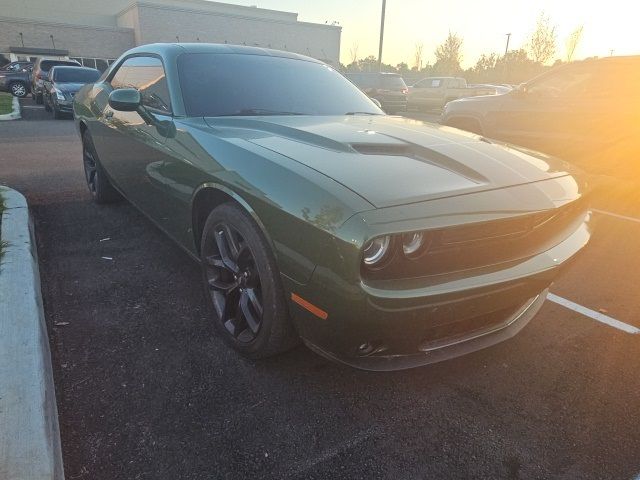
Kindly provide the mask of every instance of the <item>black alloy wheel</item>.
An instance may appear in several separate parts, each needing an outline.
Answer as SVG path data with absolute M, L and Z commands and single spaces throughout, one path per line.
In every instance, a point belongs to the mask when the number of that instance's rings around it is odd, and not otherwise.
M 90 147 L 89 142 L 83 142 L 83 162 L 86 181 L 90 192 L 93 197 L 95 197 L 97 188 L 97 183 L 98 177 L 97 164 L 91 148 Z
M 225 223 L 218 223 L 212 231 L 213 241 L 207 241 L 203 246 L 203 255 L 206 262 L 205 267 L 206 278 L 211 290 L 211 297 L 219 319 L 229 334 L 242 343 L 249 343 L 255 340 L 262 326 L 263 306 L 260 275 L 257 270 L 254 256 L 244 238 L 231 226 Z
M 82 153 L 85 176 L 88 188 L 93 199 L 97 203 L 111 203 L 119 200 L 122 198 L 119 193 L 111 184 L 99 162 L 91 136 L 86 129 L 82 136 L 82 143 L 83 153 Z
M 252 359 L 262 358 L 286 351 L 300 342 L 290 320 L 284 290 L 273 252 L 256 222 L 244 209 L 233 202 L 220 205 L 211 211 L 202 230 L 200 253 L 204 287 L 216 328 L 229 345 Z

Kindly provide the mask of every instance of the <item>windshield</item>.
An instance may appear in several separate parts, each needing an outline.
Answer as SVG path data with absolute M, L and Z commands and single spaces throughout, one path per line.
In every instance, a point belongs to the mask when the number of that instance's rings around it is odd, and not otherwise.
M 382 75 L 382 88 L 391 89 L 397 89 L 401 90 L 406 88 L 406 85 L 402 77 L 394 75 Z
M 55 68 L 54 71 L 53 81 L 60 83 L 91 83 L 96 81 L 100 77 L 100 72 L 96 70 L 72 67 L 67 68 Z
M 189 116 L 274 115 L 300 114 L 305 115 L 342 115 L 348 113 L 382 114 L 381 110 L 357 88 L 332 68 L 320 63 L 287 58 L 257 55 L 204 53 L 200 54 L 182 54 L 177 62 L 186 111 Z

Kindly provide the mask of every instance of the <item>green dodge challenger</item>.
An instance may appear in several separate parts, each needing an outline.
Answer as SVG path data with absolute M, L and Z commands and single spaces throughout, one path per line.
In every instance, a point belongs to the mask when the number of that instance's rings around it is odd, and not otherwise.
M 123 54 L 97 82 L 86 86 L 74 96 L 74 117 L 83 145 L 83 161 L 88 187 L 96 203 L 128 199 L 201 264 L 203 282 L 214 323 L 224 340 L 251 359 L 279 353 L 301 342 L 320 354 L 365 370 L 395 370 L 439 361 L 490 346 L 517 334 L 539 310 L 558 271 L 588 243 L 590 231 L 584 184 L 571 175 L 568 165 L 549 157 L 450 128 L 387 115 L 336 70 L 316 60 L 287 52 L 248 47 L 208 44 L 157 44 L 138 47 Z

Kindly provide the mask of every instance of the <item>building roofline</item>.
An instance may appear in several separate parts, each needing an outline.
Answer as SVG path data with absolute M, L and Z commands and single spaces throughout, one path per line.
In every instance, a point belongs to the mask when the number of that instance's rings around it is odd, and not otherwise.
M 341 30 L 342 26 L 331 25 L 300 21 L 296 19 L 292 20 L 272 18 L 266 18 L 255 16 L 213 11 L 209 10 L 203 10 L 171 5 L 153 3 L 141 1 L 135 1 L 127 7 L 116 14 L 116 17 L 119 17 L 131 10 L 137 7 L 142 7 L 163 10 L 201 14 L 222 17 L 229 17 L 249 20 L 253 20 L 274 23 L 311 26 L 319 28 L 336 29 Z M 259 10 L 271 12 L 280 12 L 275 10 L 259 9 L 252 7 L 248 7 L 240 5 L 232 5 L 245 8 L 249 11 L 254 11 Z M 210 3 L 214 4 L 219 2 L 210 2 L 207 0 L 194 0 L 201 1 L 203 5 Z
M 295 12 L 292 12 L 280 10 L 268 9 L 260 7 L 254 7 L 243 5 L 207 0 L 189 0 L 190 3 L 197 4 L 198 3 L 204 6 L 222 5 L 239 10 L 266 12 L 274 14 L 284 14 L 297 17 L 299 15 Z M 141 0 L 135 0 L 129 4 L 129 5 L 118 12 L 114 15 L 118 16 L 126 12 L 139 5 L 142 6 L 161 7 L 165 6 L 172 7 L 172 5 L 157 3 Z M 194 10 L 199 12 L 202 11 L 196 8 L 181 7 L 175 4 L 176 9 Z M 229 14 L 233 16 L 235 14 Z

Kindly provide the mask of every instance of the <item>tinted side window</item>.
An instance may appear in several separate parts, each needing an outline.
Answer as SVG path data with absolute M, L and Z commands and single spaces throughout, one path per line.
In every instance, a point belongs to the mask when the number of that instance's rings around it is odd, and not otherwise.
M 587 93 L 593 81 L 594 73 L 583 68 L 576 68 L 572 69 L 566 68 L 555 73 L 547 75 L 531 85 L 529 89 L 530 93 L 536 94 L 548 97 L 555 97 L 578 96 L 583 95 Z
M 406 85 L 402 77 L 395 75 L 385 75 L 381 77 L 382 88 L 395 89 L 401 90 L 406 88 Z
M 352 82 L 356 84 L 359 88 L 364 89 L 377 88 L 377 82 L 378 78 L 376 75 L 366 74 L 352 74 L 348 76 Z
M 110 83 L 114 89 L 125 88 L 135 88 L 139 90 L 142 98 L 142 104 L 148 108 L 166 114 L 171 112 L 170 98 L 164 69 L 160 59 L 153 57 L 143 57 L 140 56 L 127 59 L 118 69 L 112 78 Z

